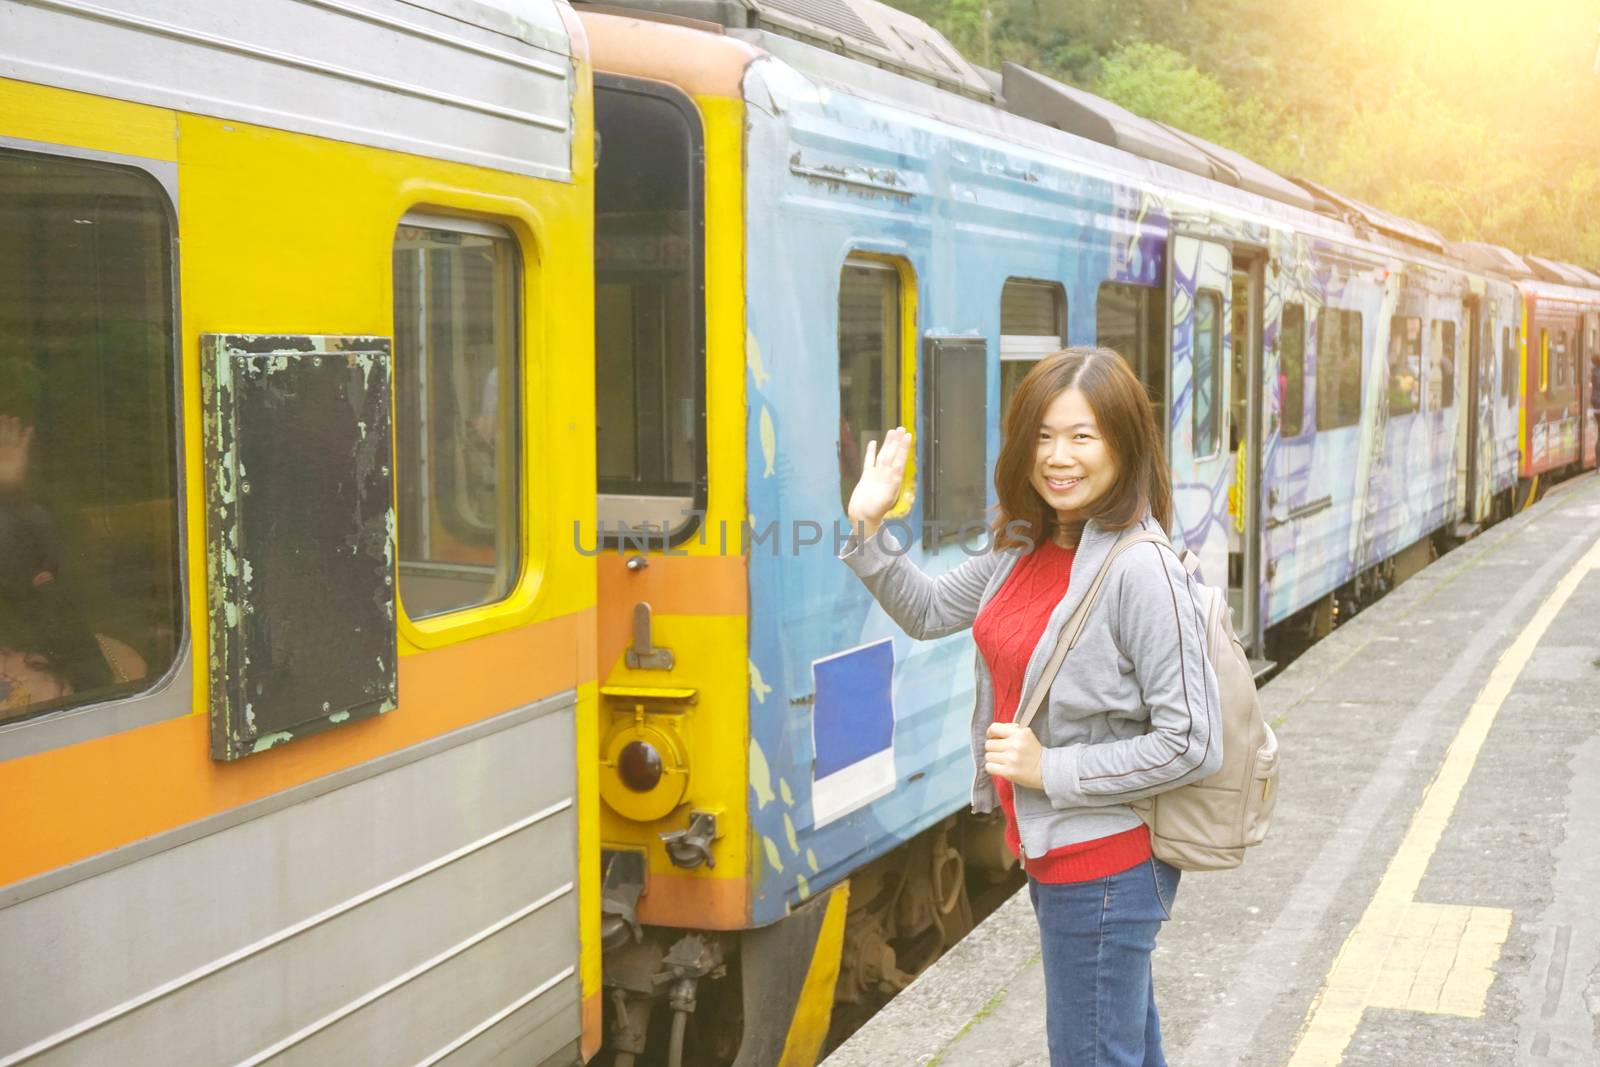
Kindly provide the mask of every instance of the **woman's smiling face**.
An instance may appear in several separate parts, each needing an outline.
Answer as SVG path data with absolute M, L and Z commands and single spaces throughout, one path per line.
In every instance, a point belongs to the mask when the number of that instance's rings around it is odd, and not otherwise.
M 1115 462 L 1106 446 L 1095 416 L 1084 394 L 1076 388 L 1067 388 L 1057 395 L 1046 409 L 1038 431 L 1034 466 L 1030 479 L 1032 486 L 1063 523 L 1076 521 L 1083 509 L 1106 493 L 1116 481 L 1117 473 Z

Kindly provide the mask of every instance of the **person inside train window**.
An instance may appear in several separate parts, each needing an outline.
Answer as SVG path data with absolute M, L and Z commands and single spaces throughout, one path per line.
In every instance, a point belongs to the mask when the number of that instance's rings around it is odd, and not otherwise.
M 1388 356 L 1389 374 L 1389 415 L 1402 415 L 1414 412 L 1418 407 L 1422 373 L 1421 342 L 1422 335 L 1421 318 L 1408 316 L 1394 316 L 1391 321 Z
M 70 567 L 63 568 L 63 543 L 53 516 L 28 490 L 34 428 L 15 415 L 0 414 L 0 721 L 60 705 L 74 696 L 141 679 L 147 674 L 144 660 L 130 645 L 92 629 Z
M 971 629 L 979 651 L 972 736 L 974 809 L 1003 812 L 1008 846 L 1022 859 L 1041 936 L 1046 987 L 1046 1025 L 1052 1067 L 1110 1063 L 1165 1065 L 1149 962 L 1158 931 L 1172 909 L 1180 872 L 1153 857 L 1148 830 L 1128 803 L 1210 776 L 1221 764 L 1219 684 L 1206 656 L 1191 580 L 1171 549 L 1155 543 L 1132 544 L 1113 560 L 1071 657 L 1071 667 L 1048 682 L 1038 717 L 1027 726 L 1016 723 L 1030 662 L 1056 647 L 1062 629 L 1124 532 L 1139 530 L 1165 537 L 1173 518 L 1170 476 L 1155 421 L 1139 381 L 1118 353 L 1104 348 L 1069 348 L 1043 358 L 1023 379 L 1008 410 L 994 480 L 998 502 L 988 550 L 935 579 L 921 572 L 884 520 L 899 499 L 912 436 L 901 426 L 866 444 L 862 470 L 846 508 L 854 531 L 839 554 L 885 610 L 915 640 Z
M 180 654 L 183 612 L 179 542 L 174 276 L 175 222 L 167 192 L 148 173 L 121 165 L 0 148 L 0 590 L 0 720 L 10 721 L 132 694 L 164 675 Z

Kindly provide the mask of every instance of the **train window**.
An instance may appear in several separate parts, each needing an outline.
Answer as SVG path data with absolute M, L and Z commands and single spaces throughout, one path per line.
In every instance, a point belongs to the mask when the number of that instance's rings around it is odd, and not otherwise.
M 1568 330 L 1559 328 L 1555 333 L 1552 345 L 1552 361 L 1556 374 L 1556 385 L 1558 389 L 1564 389 L 1570 386 L 1572 382 L 1568 352 Z
M 1550 339 L 1548 330 L 1540 327 L 1539 334 L 1539 353 L 1538 388 L 1541 393 L 1547 393 L 1549 389 Z
M 893 263 L 853 257 L 841 268 L 838 325 L 840 419 L 838 443 L 842 502 L 847 508 L 849 497 L 861 475 L 864 451 L 869 441 L 881 441 L 887 431 L 905 423 L 901 408 L 902 303 L 900 272 Z
M 1222 299 L 1220 294 L 1209 290 L 1201 290 L 1196 293 L 1193 329 L 1193 378 L 1193 455 L 1198 458 L 1216 455 L 1220 449 L 1221 373 L 1224 354 L 1222 339 Z
M 177 658 L 182 636 L 175 393 L 174 235 L 168 199 L 156 180 L 132 168 L 0 149 L 0 589 L 0 722 L 137 693 L 164 675 Z
M 1011 278 L 1004 284 L 1001 301 L 1000 374 L 1001 398 L 1000 417 L 1002 424 L 1010 399 L 1027 373 L 1043 356 L 1059 350 L 1066 345 L 1066 298 L 1064 288 L 1057 283 Z
M 509 595 L 518 573 L 519 338 L 517 297 L 520 267 L 515 241 L 502 229 L 464 221 L 408 217 L 397 230 L 393 251 L 395 303 L 394 365 L 396 478 L 400 597 L 409 618 L 418 619 L 493 602 Z
M 1388 409 L 1391 416 L 1405 415 L 1418 410 L 1422 373 L 1422 321 L 1419 317 L 1405 316 L 1392 316 L 1391 321 L 1388 352 Z
M 1427 380 L 1429 410 L 1439 410 L 1452 407 L 1454 403 L 1454 381 L 1456 370 L 1456 325 L 1451 320 L 1431 320 L 1430 329 L 1429 365 Z
M 930 337 L 926 338 L 919 391 L 924 399 L 924 474 L 921 480 L 925 546 L 931 548 L 951 538 L 970 532 L 970 525 L 983 523 L 986 488 L 986 438 L 988 426 L 986 395 L 988 371 L 987 346 L 983 338 L 965 337 Z
M 686 537 L 695 521 L 691 513 L 705 505 L 703 226 L 703 136 L 693 103 L 675 89 L 597 76 L 595 107 L 600 150 L 596 181 L 596 348 L 598 516 L 602 526 Z
M 1099 285 L 1096 297 L 1096 344 L 1120 353 L 1144 385 L 1151 402 L 1157 425 L 1165 438 L 1167 432 L 1166 405 L 1168 363 L 1166 336 L 1166 296 L 1162 289 L 1109 281 Z
M 1502 327 L 1501 346 L 1502 365 L 1501 370 L 1501 392 L 1506 399 L 1514 400 L 1517 394 L 1518 380 L 1518 369 L 1511 327 Z
M 1283 306 L 1280 318 L 1279 343 L 1279 364 L 1281 420 L 1280 434 L 1284 438 L 1299 437 L 1304 430 L 1304 374 L 1305 314 L 1303 304 L 1288 303 Z
M 1361 420 L 1364 361 L 1363 318 L 1362 313 L 1324 307 L 1317 316 L 1316 381 L 1317 401 L 1317 429 L 1328 430 L 1358 424 Z

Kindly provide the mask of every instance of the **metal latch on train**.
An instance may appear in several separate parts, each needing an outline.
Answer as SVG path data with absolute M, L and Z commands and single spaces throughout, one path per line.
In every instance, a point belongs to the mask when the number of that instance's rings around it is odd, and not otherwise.
M 715 814 L 707 811 L 694 811 L 691 815 L 689 824 L 685 829 L 658 834 L 665 845 L 672 863 L 679 868 L 692 869 L 703 864 L 714 869 L 715 864 L 710 847 L 717 834 L 717 820 Z
M 648 602 L 641 601 L 635 604 L 633 616 L 633 635 L 632 644 L 625 654 L 626 666 L 630 669 L 657 670 L 672 670 L 676 662 L 670 649 L 652 645 L 652 609 Z

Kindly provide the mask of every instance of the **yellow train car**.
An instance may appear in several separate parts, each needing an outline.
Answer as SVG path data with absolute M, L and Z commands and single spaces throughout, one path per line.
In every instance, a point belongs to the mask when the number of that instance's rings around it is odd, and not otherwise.
M 583 29 L 561 0 L 99 0 L 0 9 L 0 842 L 0 1064 L 579 1063 L 601 1042 L 597 791 L 596 564 L 572 546 L 569 517 L 594 511 L 591 81 Z
M 791 908 L 775 901 L 748 801 L 754 762 L 747 706 L 762 682 L 749 661 L 751 606 L 747 529 L 746 359 L 745 271 L 745 76 L 763 52 L 701 23 L 664 17 L 648 21 L 579 7 L 595 66 L 595 123 L 600 147 L 596 181 L 597 528 L 582 527 L 580 539 L 598 561 L 599 769 L 606 985 L 609 990 L 608 1044 L 619 1067 L 665 1052 L 666 1062 L 731 1062 L 738 1067 L 810 1066 L 822 1052 L 832 1015 L 851 886 L 840 882 Z
M 982 513 L 982 346 L 965 327 L 947 338 L 927 311 L 956 252 L 923 248 L 957 214 L 931 192 L 969 144 L 925 139 L 944 98 L 931 86 L 805 43 L 841 41 L 859 13 L 849 6 L 627 2 L 579 7 L 595 70 L 597 528 L 580 539 L 598 557 L 599 774 L 607 1033 L 617 1067 L 646 1062 L 805 1067 L 971 928 L 982 909 L 1018 883 L 999 821 L 965 814 L 971 765 L 954 647 L 894 645 L 882 615 L 837 558 L 844 501 L 861 469 L 857 447 L 886 427 L 918 422 L 934 401 L 964 415 L 963 490 L 929 457 L 906 477 L 963 522 Z M 947 46 L 921 21 L 869 4 L 878 32 L 936 67 Z M 857 112 L 867 101 L 921 90 L 916 116 Z M 959 366 L 937 391 L 932 365 Z

